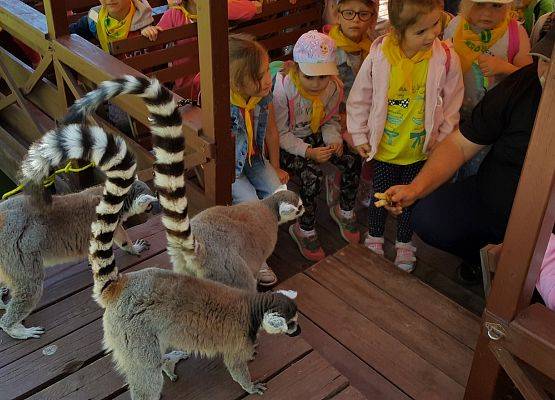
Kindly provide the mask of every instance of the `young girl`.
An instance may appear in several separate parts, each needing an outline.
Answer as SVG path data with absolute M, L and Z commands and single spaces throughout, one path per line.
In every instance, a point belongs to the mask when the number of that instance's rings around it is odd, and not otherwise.
M 333 0 L 337 5 L 338 24 L 332 25 L 325 25 L 324 30 L 335 42 L 337 49 L 337 64 L 340 78 L 344 85 L 345 101 L 348 96 L 363 61 L 368 54 L 372 41 L 369 36 L 369 32 L 374 32 L 377 20 L 379 4 L 378 0 Z M 336 204 L 339 193 L 340 174 L 326 176 L 325 182 L 326 190 L 326 198 L 330 206 Z M 362 204 L 367 207 L 371 188 L 371 167 L 365 163 L 362 173 L 359 190 L 362 194 Z M 345 102 L 341 106 L 342 127 L 345 132 Z
M 235 181 L 232 185 L 233 204 L 265 198 L 273 193 L 288 180 L 288 174 L 279 167 L 279 137 L 276 127 L 271 93 L 272 83 L 269 70 L 269 58 L 266 50 L 258 43 L 244 36 L 231 36 L 229 42 L 231 121 L 231 131 L 235 138 Z M 264 264 L 259 275 L 259 284 L 267 286 L 272 285 L 278 280 L 268 266 Z M 268 150 L 269 162 L 264 155 L 265 144 Z
M 343 145 L 339 114 L 339 109 L 343 96 L 342 84 L 337 78 L 338 72 L 336 64 L 335 43 L 326 35 L 313 30 L 302 35 L 295 44 L 293 51 L 294 64 L 287 73 L 283 72 L 277 74 L 274 85 L 274 103 L 276 110 L 276 120 L 280 135 L 281 157 L 281 166 L 299 176 L 301 183 L 300 195 L 306 211 L 296 224 L 290 226 L 289 232 L 297 244 L 303 256 L 311 261 L 318 261 L 325 257 L 314 228 L 315 222 L 316 197 L 320 191 L 323 175 L 318 165 L 330 161 L 342 170 L 340 205 L 330 209 L 331 216 L 338 225 L 344 239 L 355 243 L 359 241 L 359 233 L 355 225 L 354 206 L 360 171 L 360 159 Z
M 522 23 L 528 34 L 531 34 L 533 27 L 540 17 L 546 14 L 554 11 L 554 0 L 515 0 L 514 7 L 517 19 Z
M 388 7 L 393 31 L 375 41 L 357 76 L 347 103 L 347 126 L 360 155 L 367 159 L 373 159 L 374 174 L 373 187 L 375 192 L 383 192 L 391 186 L 410 183 L 419 172 L 427 157 L 428 152 L 457 127 L 464 89 L 459 61 L 455 52 L 437 38 L 441 30 L 442 0 L 390 0 Z M 398 219 L 395 265 L 410 273 L 414 268 L 416 248 L 411 244 L 412 232 L 410 225 L 411 208 L 407 208 Z M 383 256 L 384 230 L 387 211 L 372 203 L 369 208 L 369 232 L 364 244 L 371 250 Z
M 69 29 L 70 33 L 74 33 L 79 35 L 88 40 L 97 39 L 105 52 L 110 52 L 109 44 L 114 41 L 121 40 L 131 36 L 138 35 L 143 28 L 150 25 L 153 21 L 152 10 L 147 0 L 100 0 L 101 6 L 94 7 L 90 10 L 88 15 L 83 17 L 76 22 L 70 25 Z
M 168 0 L 168 9 L 164 14 L 156 26 L 148 26 L 141 31 L 141 34 L 153 42 L 157 39 L 159 31 L 179 27 L 188 24 L 196 22 L 197 18 L 196 11 L 196 0 Z M 228 16 L 229 20 L 249 20 L 262 11 L 262 5 L 259 1 L 241 0 L 228 0 Z M 174 83 L 174 89 L 185 88 L 189 88 L 192 84 L 195 75 L 192 75 L 177 79 Z M 183 58 L 173 62 L 172 65 L 179 65 L 187 62 L 190 58 Z M 187 43 L 187 39 L 179 41 L 177 44 Z

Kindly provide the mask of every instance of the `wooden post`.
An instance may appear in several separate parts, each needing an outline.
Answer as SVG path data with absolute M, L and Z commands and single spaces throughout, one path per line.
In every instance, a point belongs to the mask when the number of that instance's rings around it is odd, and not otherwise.
M 484 322 L 499 323 L 503 326 L 513 320 L 517 314 L 529 305 L 538 276 L 549 238 L 555 222 L 555 114 L 552 110 L 555 99 L 555 74 L 554 57 L 552 61 L 544 89 L 513 206 L 496 274 L 483 318 Z M 504 374 L 495 357 L 489 349 L 487 333 L 483 330 L 475 352 L 474 359 L 465 396 L 466 400 L 497 399 L 500 392 L 499 378 Z
M 202 131 L 208 138 L 216 144 L 216 157 L 204 166 L 205 178 L 205 192 L 209 200 L 216 204 L 231 204 L 231 185 L 234 179 L 235 167 L 235 158 L 234 141 L 230 133 L 229 73 L 228 46 L 228 20 L 226 2 L 221 0 L 204 0 L 197 2 L 198 24 L 198 37 L 202 100 Z

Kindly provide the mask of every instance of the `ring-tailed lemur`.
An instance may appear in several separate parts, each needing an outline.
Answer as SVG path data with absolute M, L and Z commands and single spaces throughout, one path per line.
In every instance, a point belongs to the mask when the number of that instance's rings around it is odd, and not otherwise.
M 153 125 L 152 131 L 154 149 L 156 157 L 154 182 L 160 198 L 160 203 L 164 211 L 162 220 L 167 232 L 168 250 L 174 271 L 212 280 L 231 286 L 256 292 L 257 286 L 257 274 L 261 266 L 273 252 L 277 241 L 278 225 L 296 218 L 304 211 L 301 200 L 296 193 L 289 191 L 281 191 L 263 200 L 226 207 L 211 207 L 198 214 L 189 221 L 184 180 L 181 176 L 184 170 L 184 151 L 172 152 L 172 149 L 184 147 L 184 136 L 180 135 L 171 137 L 165 136 L 167 128 L 158 128 L 160 123 L 181 124 L 180 116 L 178 112 L 175 116 L 162 117 L 152 113 Z M 87 113 L 97 108 L 99 104 L 123 93 L 128 93 L 124 82 L 115 80 L 113 85 L 99 88 L 78 101 L 72 109 L 67 119 L 74 121 L 83 121 Z M 152 103 L 153 110 L 160 106 Z
M 122 141 L 118 142 L 108 154 L 108 146 L 96 146 L 94 151 L 78 152 L 81 158 L 92 157 L 110 165 L 104 196 L 97 210 L 98 220 L 94 222 L 89 256 L 93 269 L 95 299 L 105 309 L 103 320 L 105 347 L 113 351 L 114 361 L 127 378 L 133 399 L 159 399 L 163 384 L 164 350 L 171 348 L 207 356 L 221 355 L 232 377 L 249 393 L 263 393 L 264 385 L 252 383 L 247 365 L 254 352 L 253 344 L 260 327 L 272 334 L 283 333 L 294 335 L 301 331 L 296 321 L 297 308 L 294 301 L 282 293 L 268 293 L 260 294 L 228 287 L 219 283 L 157 268 L 151 268 L 127 274 L 118 274 L 110 248 L 123 194 L 128 190 L 134 165 Z M 71 108 L 69 120 L 80 121 L 85 112 L 92 110 L 99 97 L 106 98 L 106 93 L 134 93 L 144 98 L 151 116 L 157 156 L 165 152 L 167 162 L 158 162 L 155 166 L 157 187 L 161 188 L 160 202 L 165 214 L 162 221 L 168 230 L 169 247 L 184 246 L 194 250 L 194 241 L 188 221 L 183 160 L 185 142 L 182 134 L 181 117 L 171 93 L 156 81 L 128 76 L 120 80 L 105 82 Z M 95 130 L 93 134 L 73 144 L 106 143 L 106 133 Z M 63 140 L 50 138 L 42 141 L 44 154 L 51 154 Z M 45 161 L 37 161 L 34 171 L 43 171 Z M 55 158 L 47 156 L 48 163 L 60 162 Z
M 24 327 L 22 322 L 36 306 L 42 295 L 45 267 L 68 262 L 76 262 L 87 258 L 92 223 L 96 217 L 95 209 L 102 197 L 102 187 L 93 187 L 74 194 L 54 196 L 48 206 L 39 207 L 25 195 L 15 196 L 0 203 L 0 281 L 0 301 L 0 309 L 6 310 L 0 321 L 0 327 L 11 337 L 17 339 L 38 338 L 45 330 L 41 327 Z M 149 212 L 156 198 L 145 183 L 135 180 L 125 199 L 122 211 L 124 218 L 145 212 Z M 126 252 L 137 255 L 149 247 L 149 243 L 141 238 L 132 244 L 126 230 L 119 224 L 116 230 L 116 244 Z M 9 302 L 3 303 L 1 296 L 9 290 L 11 295 Z

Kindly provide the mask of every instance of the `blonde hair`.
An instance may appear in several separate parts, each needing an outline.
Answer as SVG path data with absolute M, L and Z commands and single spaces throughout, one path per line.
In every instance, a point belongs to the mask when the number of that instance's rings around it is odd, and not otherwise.
M 459 14 L 460 14 L 466 18 L 467 18 L 472 8 L 476 3 L 474 1 L 470 0 L 461 0 L 459 7 Z M 508 14 L 511 10 L 511 7 L 512 3 L 503 4 L 506 6 L 506 11 Z
M 397 39 L 401 42 L 407 29 L 418 21 L 420 17 L 427 14 L 436 9 L 443 9 L 443 0 L 390 0 L 388 3 L 388 8 L 389 18 L 395 34 L 397 35 Z
M 253 83 L 259 91 L 262 77 L 260 74 L 260 67 L 268 55 L 267 50 L 260 44 L 254 40 L 252 36 L 243 34 L 229 36 L 229 56 L 230 84 L 232 89 L 237 90 L 243 89 L 249 81 Z

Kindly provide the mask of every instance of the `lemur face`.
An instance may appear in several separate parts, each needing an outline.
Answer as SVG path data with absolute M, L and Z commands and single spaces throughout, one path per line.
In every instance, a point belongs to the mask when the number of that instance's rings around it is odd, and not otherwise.
M 303 214 L 304 210 L 303 206 L 302 201 L 299 196 L 295 192 L 287 190 L 276 192 L 273 196 L 277 197 L 276 199 L 278 203 L 279 213 L 279 223 L 282 224 L 294 220 Z
M 275 334 L 284 333 L 291 337 L 298 336 L 301 332 L 301 328 L 297 321 L 298 315 L 296 311 L 297 309 L 293 301 L 297 296 L 297 292 L 290 290 L 279 290 L 275 292 L 287 297 L 286 299 L 282 297 L 283 301 L 283 309 L 285 313 L 290 315 L 283 315 L 282 313 L 275 311 L 266 313 L 263 318 L 262 327 L 268 334 Z
M 129 211 L 129 216 L 140 214 L 152 211 L 154 205 L 158 202 L 157 198 L 151 195 L 147 194 L 141 194 L 134 200 L 130 210 Z

